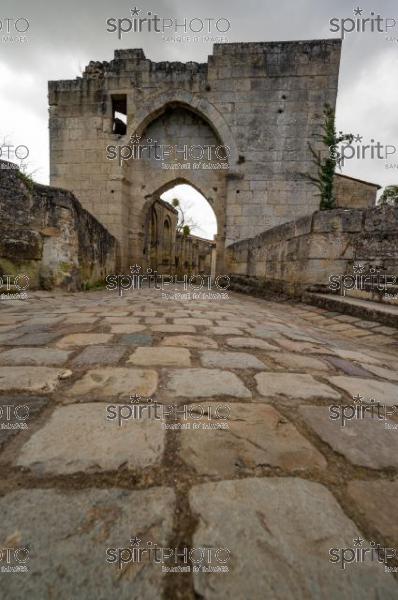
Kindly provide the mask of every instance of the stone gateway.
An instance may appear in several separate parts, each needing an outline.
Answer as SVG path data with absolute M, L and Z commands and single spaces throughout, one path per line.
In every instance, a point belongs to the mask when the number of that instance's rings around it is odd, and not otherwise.
M 127 269 L 132 264 L 148 265 L 150 260 L 146 251 L 152 206 L 162 193 L 178 183 L 188 183 L 203 194 L 213 209 L 217 219 L 217 272 L 224 272 L 224 248 L 235 242 L 255 236 L 270 228 L 312 213 L 320 206 L 312 185 L 303 174 L 314 170 L 308 143 L 317 149 L 324 104 L 335 106 L 340 58 L 341 40 L 216 44 L 206 63 L 151 62 L 141 49 L 117 50 L 111 62 L 90 62 L 82 76 L 74 80 L 49 82 L 51 185 L 74 191 L 85 209 L 96 217 L 120 243 L 122 268 Z

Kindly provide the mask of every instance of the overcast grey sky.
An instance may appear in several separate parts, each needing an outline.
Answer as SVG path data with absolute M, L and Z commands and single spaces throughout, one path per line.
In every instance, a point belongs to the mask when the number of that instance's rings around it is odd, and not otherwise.
M 79 75 L 90 60 L 111 60 L 115 48 L 143 48 L 147 57 L 155 61 L 170 60 L 206 62 L 213 44 L 201 42 L 180 43 L 163 41 L 159 33 L 128 33 L 119 41 L 116 35 L 106 31 L 106 19 L 130 17 L 130 9 L 136 6 L 141 9 L 141 17 L 148 11 L 166 18 L 223 18 L 229 21 L 228 41 L 268 41 L 328 38 L 341 36 L 330 31 L 329 19 L 355 18 L 353 8 L 362 9 L 361 18 L 381 15 L 380 28 L 385 30 L 386 19 L 395 19 L 397 23 L 386 32 L 350 33 L 346 35 L 343 46 L 337 107 L 337 128 L 363 136 L 363 144 L 373 139 L 383 144 L 398 147 L 398 2 L 390 0 L 374 3 L 368 0 L 353 4 L 346 0 L 250 0 L 240 3 L 229 0 L 174 1 L 154 0 L 144 3 L 121 0 L 2 0 L 0 7 L 0 123 L 0 142 L 5 138 L 13 145 L 25 144 L 29 149 L 29 170 L 37 169 L 35 180 L 48 183 L 48 136 L 47 81 L 55 79 L 72 79 Z M 363 159 L 347 161 L 342 173 L 386 185 L 398 182 L 398 150 L 389 160 Z M 3 41 L 7 26 L 6 19 L 26 18 L 29 22 L 25 43 Z M 25 21 L 19 21 L 18 28 L 23 29 Z

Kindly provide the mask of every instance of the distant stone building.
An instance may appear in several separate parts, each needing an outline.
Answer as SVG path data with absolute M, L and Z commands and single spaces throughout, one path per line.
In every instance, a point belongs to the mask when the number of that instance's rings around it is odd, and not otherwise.
M 381 186 L 373 183 L 336 173 L 335 175 L 334 184 L 337 208 L 370 208 L 376 206 L 377 193 Z
M 275 226 L 312 213 L 319 207 L 319 199 L 304 173 L 316 171 L 307 144 L 319 149 L 317 137 L 323 120 L 324 103 L 335 106 L 340 58 L 341 39 L 309 41 L 217 44 L 207 63 L 151 62 L 141 50 L 117 50 L 111 62 L 91 62 L 82 76 L 74 80 L 49 82 L 51 184 L 72 190 L 83 204 L 120 242 L 122 268 L 150 262 L 149 244 L 152 206 L 162 193 L 178 183 L 189 183 L 204 195 L 215 212 L 218 228 L 216 241 L 217 271 L 224 272 L 225 246 L 256 235 Z M 127 160 L 117 160 L 118 153 L 128 157 L 129 148 L 142 148 Z
M 212 241 L 193 235 L 185 235 L 179 232 L 176 237 L 175 270 L 176 274 L 181 274 L 190 273 L 215 276 L 215 258 L 216 242 Z
M 215 242 L 192 235 L 186 235 L 177 231 L 178 217 L 178 211 L 170 204 L 158 198 L 153 203 L 147 214 L 147 222 L 145 228 L 146 236 L 144 251 L 147 265 L 161 274 L 169 274 L 190 273 L 211 275 L 212 259 Z

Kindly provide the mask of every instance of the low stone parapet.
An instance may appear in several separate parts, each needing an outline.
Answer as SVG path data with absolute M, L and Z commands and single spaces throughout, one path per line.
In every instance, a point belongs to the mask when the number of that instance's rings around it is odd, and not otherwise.
M 107 274 L 114 272 L 117 267 L 118 244 L 115 238 L 89 213 L 84 209 L 74 195 L 68 191 L 35 183 L 18 170 L 15 164 L 0 160 L 0 276 L 2 280 L 2 287 L 13 287 L 15 278 L 23 276 L 29 283 L 29 289 L 50 289 L 58 287 L 73 291 L 93 287 L 104 281 Z
M 226 252 L 228 269 L 232 276 L 239 276 L 248 280 L 257 280 L 262 288 L 300 297 L 304 291 L 314 285 L 321 289 L 332 291 L 331 280 L 339 281 L 339 277 L 353 273 L 353 266 L 359 264 L 365 274 L 372 268 L 379 268 L 380 272 L 391 277 L 398 276 L 398 207 L 385 206 L 366 209 L 338 209 L 316 212 L 311 215 L 268 230 L 259 235 L 230 245 Z

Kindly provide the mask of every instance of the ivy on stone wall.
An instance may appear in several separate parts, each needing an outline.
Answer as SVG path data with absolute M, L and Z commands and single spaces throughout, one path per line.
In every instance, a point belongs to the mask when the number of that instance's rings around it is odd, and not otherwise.
M 322 126 L 322 134 L 315 136 L 320 139 L 326 148 L 323 150 L 316 151 L 309 142 L 309 148 L 313 158 L 313 162 L 317 169 L 317 173 L 316 177 L 308 173 L 305 175 L 319 191 L 320 201 L 320 210 L 328 210 L 336 207 L 336 199 L 334 191 L 334 178 L 336 166 L 340 168 L 341 164 L 341 155 L 338 148 L 339 144 L 344 141 L 352 142 L 353 138 L 353 134 L 345 134 L 341 131 L 337 134 L 335 127 L 335 113 L 333 109 L 329 104 L 324 104 L 324 120 Z

